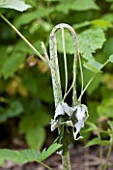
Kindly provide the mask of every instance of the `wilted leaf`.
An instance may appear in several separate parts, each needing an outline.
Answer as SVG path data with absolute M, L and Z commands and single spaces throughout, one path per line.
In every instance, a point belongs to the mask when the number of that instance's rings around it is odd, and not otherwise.
M 30 5 L 26 5 L 25 2 L 24 2 L 21 0 L 1 0 L 0 4 L 0 8 L 5 8 L 12 9 L 20 11 L 22 11 L 26 10 L 31 7 Z

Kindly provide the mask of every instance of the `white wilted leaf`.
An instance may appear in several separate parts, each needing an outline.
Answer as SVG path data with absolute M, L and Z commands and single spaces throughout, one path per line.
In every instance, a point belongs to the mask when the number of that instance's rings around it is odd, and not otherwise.
M 26 10 L 32 6 L 25 4 L 26 3 L 21 0 L 1 0 L 0 3 L 0 8 L 4 8 L 13 9 L 18 11 L 22 11 L 21 12 L 25 10 Z

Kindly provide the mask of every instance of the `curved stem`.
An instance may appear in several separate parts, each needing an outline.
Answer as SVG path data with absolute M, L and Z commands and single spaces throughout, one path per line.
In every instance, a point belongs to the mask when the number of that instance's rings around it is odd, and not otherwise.
M 50 45 L 49 43 L 50 51 L 50 60 L 49 64 L 50 66 L 52 79 L 53 91 L 54 95 L 55 107 L 57 107 L 60 102 L 61 104 L 62 100 L 62 95 L 61 84 L 60 75 L 59 66 L 57 52 L 57 43 L 55 33 L 56 30 L 55 27 L 54 27 L 50 34 Z
M 66 94 L 68 83 L 68 75 L 67 62 L 66 55 L 65 42 L 64 29 L 65 28 L 61 27 L 62 35 L 62 43 L 64 56 L 64 62 L 65 76 L 65 94 Z
M 36 53 L 34 54 L 38 55 L 38 57 L 48 65 L 48 63 L 45 58 L 41 55 L 33 45 L 24 37 L 12 23 L 8 20 L 7 21 L 7 17 L 6 19 L 1 13 L 0 16 L 13 30 L 24 40 L 24 42 Z
M 54 96 L 55 103 L 55 107 L 57 107 L 59 103 L 61 103 L 63 99 L 64 100 L 66 96 L 70 91 L 73 87 L 73 91 L 75 92 L 73 96 L 74 99 L 77 98 L 76 95 L 76 84 L 77 66 L 77 60 L 78 54 L 77 41 L 76 34 L 73 28 L 67 24 L 62 23 L 55 26 L 51 32 L 50 37 L 50 60 L 49 65 L 51 69 L 52 80 Z M 67 92 L 68 80 L 67 64 L 66 55 L 65 43 L 64 32 L 64 28 L 67 28 L 71 33 L 73 37 L 74 41 L 75 49 L 73 63 L 73 79 L 72 84 L 68 91 Z M 59 66 L 58 62 L 57 49 L 57 45 L 55 33 L 58 29 L 61 29 L 62 33 L 62 40 L 64 56 L 64 60 L 65 74 L 65 82 L 66 80 L 65 88 L 65 92 L 64 97 L 62 100 L 62 93 L 60 77 Z M 67 135 L 64 135 L 67 131 L 68 130 L 64 129 L 63 138 L 63 142 L 62 157 L 62 161 L 64 169 L 65 170 L 71 170 L 70 159 L 68 147 L 68 143 L 69 143 Z M 62 130 L 61 127 L 58 128 L 59 132 L 63 131 Z M 76 101 L 74 100 L 74 102 L 78 103 L 77 102 L 77 100 Z

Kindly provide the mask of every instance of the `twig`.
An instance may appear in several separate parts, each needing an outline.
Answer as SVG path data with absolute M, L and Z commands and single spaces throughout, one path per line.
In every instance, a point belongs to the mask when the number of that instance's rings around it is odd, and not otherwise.
M 8 18 L 4 18 L 6 17 L 1 14 L 0 15 L 0 16 L 13 30 L 24 40 L 24 41 L 35 53 L 36 54 L 37 54 L 40 59 L 48 65 L 48 63 L 46 59 L 42 56 L 32 44 L 25 38 L 13 24 L 8 20 L 6 19 Z

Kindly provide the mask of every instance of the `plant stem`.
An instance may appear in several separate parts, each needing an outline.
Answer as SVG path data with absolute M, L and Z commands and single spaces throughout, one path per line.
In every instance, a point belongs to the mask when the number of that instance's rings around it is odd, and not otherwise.
M 76 90 L 76 84 L 77 66 L 77 58 L 78 54 L 77 41 L 76 34 L 73 28 L 67 24 L 62 23 L 55 26 L 51 32 L 50 37 L 50 60 L 49 65 L 51 69 L 52 80 L 54 96 L 55 104 L 55 108 L 63 101 L 72 88 L 73 88 L 73 93 L 74 91 L 73 98 L 73 103 L 77 103 Z M 73 79 L 72 84 L 68 91 L 67 92 L 68 80 L 68 76 L 67 61 L 66 56 L 65 41 L 64 32 L 64 28 L 67 28 L 71 33 L 73 37 L 75 50 L 74 54 L 73 65 Z M 57 43 L 55 34 L 58 29 L 61 29 L 62 33 L 62 41 L 64 56 L 64 60 L 65 78 L 65 91 L 64 98 L 62 98 L 62 93 L 60 77 L 59 66 L 57 52 Z M 61 141 L 63 145 L 62 154 L 62 161 L 64 169 L 65 170 L 71 170 L 70 158 L 69 154 L 68 145 L 70 141 L 70 137 L 68 133 L 67 135 L 67 129 L 64 128 L 63 139 L 63 141 Z M 59 126 L 58 130 L 59 134 L 62 133 L 62 130 Z M 69 141 L 68 139 L 69 137 Z
M 42 162 L 38 161 L 35 162 L 37 162 L 49 170 L 52 170 L 52 168 L 51 168 L 47 165 Z
M 105 164 L 103 170 L 106 170 L 108 165 L 108 163 L 110 156 L 112 150 L 113 144 L 110 144 L 109 148 L 106 159 Z
M 68 149 L 66 149 L 68 150 L 64 152 L 66 153 L 62 155 L 62 162 L 64 170 L 71 170 L 70 159 L 70 157 Z
M 78 99 L 78 101 L 81 101 L 81 99 L 83 95 L 91 83 L 95 76 L 95 74 L 94 74 L 89 81 L 81 93 Z
M 100 146 L 100 170 L 102 170 L 102 163 L 103 151 L 102 146 Z
M 41 55 L 33 45 L 25 38 L 13 24 L 8 20 L 6 19 L 8 18 L 4 17 L 1 13 L 0 16 L 13 30 L 24 40 L 24 41 L 36 54 L 36 56 L 37 54 L 39 58 L 48 65 L 48 63 L 45 58 Z

